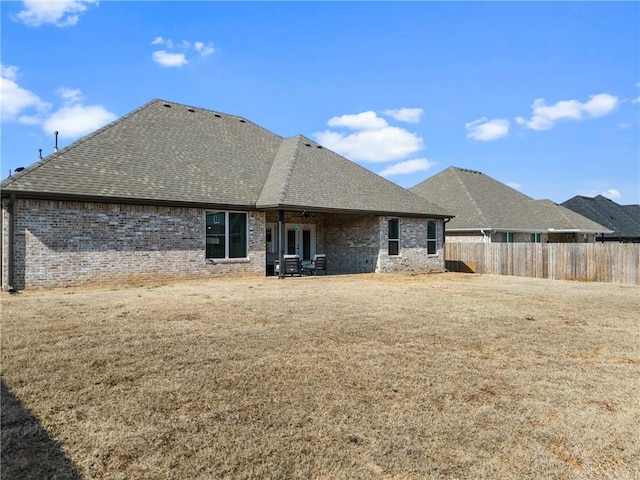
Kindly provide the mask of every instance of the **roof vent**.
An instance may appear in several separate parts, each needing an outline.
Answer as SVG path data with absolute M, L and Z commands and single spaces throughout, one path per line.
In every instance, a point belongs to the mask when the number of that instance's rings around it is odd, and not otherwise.
M 311 147 L 311 144 L 307 143 L 305 143 L 305 146 L 310 147 Z
M 169 108 L 171 108 L 171 105 L 166 103 L 164 103 L 163 106 Z
M 320 145 L 316 145 L 316 148 L 320 149 L 324 148 Z
M 187 109 L 188 111 L 193 113 L 194 111 L 195 113 L 195 110 L 191 108 Z
M 17 167 L 14 171 L 14 173 L 18 173 L 24 170 L 24 167 Z
M 242 123 L 246 123 L 246 120 L 242 119 L 238 120 Z
M 221 118 L 221 115 L 216 113 L 217 114 L 214 114 L 215 117 L 220 118 Z
M 458 169 L 464 172 L 472 173 L 482 175 L 482 172 L 469 169 L 461 168 Z

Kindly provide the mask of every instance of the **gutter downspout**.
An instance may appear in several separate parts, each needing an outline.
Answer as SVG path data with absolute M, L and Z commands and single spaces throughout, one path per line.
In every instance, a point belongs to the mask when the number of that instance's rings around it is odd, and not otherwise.
M 495 231 L 494 229 L 489 229 L 488 232 L 485 232 L 485 229 L 480 229 L 480 230 L 483 235 L 483 243 L 491 243 L 491 235 L 496 232 Z
M 16 199 L 16 195 L 11 193 L 7 209 L 8 217 L 7 260 L 7 285 L 9 293 L 15 293 L 16 291 L 13 285 L 14 259 L 14 206 Z
M 497 232 L 495 231 L 497 230 L 489 228 L 487 233 L 486 231 L 485 233 L 485 229 L 480 229 L 480 230 L 483 235 L 483 245 L 490 244 L 491 244 L 491 235 Z M 481 270 L 481 274 L 484 274 L 486 270 L 487 258 L 486 260 L 487 255 L 487 251 L 485 247 L 483 247 L 483 251 L 484 251 L 482 266 Z
M 450 217 L 443 219 L 443 247 L 446 242 L 446 225 L 451 219 L 451 217 Z
M 446 225 L 451 219 L 451 217 L 447 218 L 443 218 L 443 238 L 442 245 L 443 249 L 444 271 L 448 271 L 446 268 L 446 264 L 447 258 L 446 260 L 447 255 L 446 248 Z

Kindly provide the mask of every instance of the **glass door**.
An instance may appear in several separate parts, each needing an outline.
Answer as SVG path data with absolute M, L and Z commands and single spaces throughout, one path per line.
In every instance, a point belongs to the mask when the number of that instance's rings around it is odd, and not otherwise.
M 298 226 L 286 225 L 286 243 L 285 254 L 297 254 L 303 262 L 312 260 L 313 256 L 316 252 L 316 232 L 315 225 L 306 225 Z

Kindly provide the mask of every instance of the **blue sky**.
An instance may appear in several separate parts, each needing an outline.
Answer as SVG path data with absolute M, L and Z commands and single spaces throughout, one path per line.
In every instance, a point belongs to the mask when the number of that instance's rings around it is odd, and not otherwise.
M 54 131 L 58 131 L 60 148 L 156 98 L 242 116 L 284 137 L 302 134 L 404 187 L 412 186 L 450 166 L 476 169 L 534 198 L 562 202 L 574 196 L 602 194 L 621 204 L 640 203 L 640 2 L 132 2 L 58 1 L 0 1 L 1 33 L 2 178 L 15 168 L 37 162 L 40 147 L 44 156 L 53 152 Z

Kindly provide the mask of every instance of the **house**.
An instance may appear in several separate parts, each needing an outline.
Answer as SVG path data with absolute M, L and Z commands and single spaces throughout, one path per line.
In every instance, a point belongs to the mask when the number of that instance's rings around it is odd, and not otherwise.
M 621 205 L 601 195 L 594 197 L 576 196 L 562 203 L 563 206 L 612 230 L 612 232 L 604 234 L 597 239 L 600 241 L 612 241 L 630 243 L 640 243 L 640 205 Z
M 596 236 L 611 231 L 603 226 L 549 200 L 535 200 L 500 182 L 480 172 L 456 167 L 450 167 L 413 187 L 409 190 L 431 201 L 437 200 L 439 205 L 453 213 L 455 217 L 446 225 L 447 241 L 458 242 L 589 242 L 595 241 Z
M 106 126 L 1 181 L 2 215 L 2 287 L 8 289 L 136 278 L 195 277 L 238 274 L 268 274 L 275 259 L 294 252 L 307 261 L 316 253 L 326 253 L 329 272 L 436 272 L 444 270 L 444 221 L 452 216 L 447 211 L 302 136 L 281 137 L 241 117 L 156 99 Z

